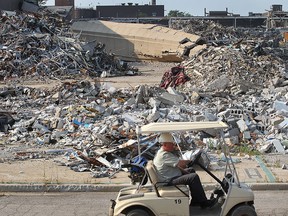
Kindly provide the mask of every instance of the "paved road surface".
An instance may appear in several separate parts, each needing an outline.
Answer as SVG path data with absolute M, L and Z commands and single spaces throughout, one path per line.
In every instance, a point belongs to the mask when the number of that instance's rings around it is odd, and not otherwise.
M 117 193 L 88 192 L 86 193 L 32 193 L 20 193 L 6 194 L 0 197 L 0 215 L 3 216 L 72 216 L 107 216 L 107 213 L 110 202 L 109 200 L 115 198 Z M 255 191 L 255 205 L 258 216 L 288 216 L 288 191 Z

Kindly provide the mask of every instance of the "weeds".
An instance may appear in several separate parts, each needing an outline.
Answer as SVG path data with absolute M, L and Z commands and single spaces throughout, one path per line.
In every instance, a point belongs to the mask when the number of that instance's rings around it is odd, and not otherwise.
M 247 154 L 250 156 L 261 155 L 261 153 L 256 149 L 255 149 L 249 145 L 244 144 L 242 145 L 241 145 L 233 147 L 233 151 L 234 153 Z

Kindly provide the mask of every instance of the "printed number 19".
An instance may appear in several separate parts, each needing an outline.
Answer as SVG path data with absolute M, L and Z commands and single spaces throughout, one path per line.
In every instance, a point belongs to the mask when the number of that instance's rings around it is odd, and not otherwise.
M 175 199 L 175 204 L 181 204 L 181 199 Z

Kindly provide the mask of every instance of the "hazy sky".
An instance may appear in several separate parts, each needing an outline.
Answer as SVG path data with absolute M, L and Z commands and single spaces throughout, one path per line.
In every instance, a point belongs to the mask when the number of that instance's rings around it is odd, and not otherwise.
M 249 12 L 260 13 L 270 9 L 271 5 L 276 4 L 283 5 L 283 10 L 288 12 L 288 0 L 197 0 L 156 0 L 157 5 L 164 5 L 165 13 L 166 14 L 171 10 L 178 10 L 182 12 L 186 12 L 191 14 L 195 16 L 199 15 L 200 16 L 204 15 L 204 8 L 206 8 L 207 12 L 212 11 L 225 11 L 228 7 L 228 11 L 237 14 L 244 16 L 248 15 Z M 140 5 L 146 4 L 150 4 L 151 1 L 147 0 L 132 0 L 128 1 L 124 0 L 75 0 L 76 7 L 94 7 L 94 8 L 98 5 L 119 5 L 122 3 L 126 3 L 130 2 L 133 3 L 137 3 Z M 46 5 L 54 5 L 55 0 L 48 0 Z

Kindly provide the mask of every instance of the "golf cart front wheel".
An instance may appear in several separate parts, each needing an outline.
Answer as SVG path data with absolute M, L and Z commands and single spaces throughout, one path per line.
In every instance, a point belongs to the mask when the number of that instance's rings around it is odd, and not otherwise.
M 131 211 L 127 212 L 126 216 L 149 216 L 152 214 L 148 214 L 150 213 L 142 209 L 132 209 L 134 210 L 129 210 Z
M 229 215 L 230 216 L 257 216 L 257 214 L 255 210 L 254 206 L 246 205 L 239 205 L 232 209 L 232 210 Z

